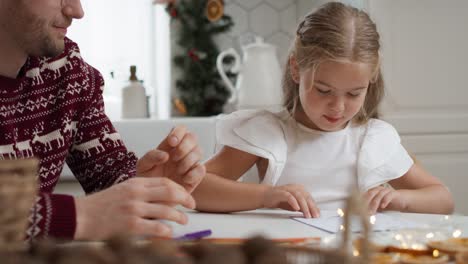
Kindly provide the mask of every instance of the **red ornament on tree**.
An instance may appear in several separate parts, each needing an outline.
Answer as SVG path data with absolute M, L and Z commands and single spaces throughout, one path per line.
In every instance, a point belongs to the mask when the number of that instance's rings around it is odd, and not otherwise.
M 175 4 L 171 3 L 169 3 L 169 5 L 167 7 L 168 10 L 170 15 L 172 18 L 176 18 L 178 15 L 177 8 L 176 10 Z
M 197 53 L 197 50 L 194 48 L 190 49 L 188 52 L 188 56 L 194 61 L 199 61 L 200 59 Z

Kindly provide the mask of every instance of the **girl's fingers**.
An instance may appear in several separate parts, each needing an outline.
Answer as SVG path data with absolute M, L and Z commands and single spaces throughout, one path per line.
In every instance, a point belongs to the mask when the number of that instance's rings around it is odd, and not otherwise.
M 187 132 L 183 138 L 181 138 L 180 142 L 175 148 L 171 150 L 170 154 L 171 156 L 171 160 L 177 162 L 181 160 L 185 157 L 191 152 L 195 152 L 201 156 L 201 152 L 198 148 L 198 142 L 194 134 Z
M 199 152 L 195 149 L 195 150 L 189 153 L 181 160 L 177 163 L 176 174 L 181 175 L 186 174 L 191 168 L 196 166 L 199 161 L 201 160 L 201 156 Z
M 387 208 L 387 207 L 392 200 L 393 200 L 394 194 L 392 191 L 389 191 L 382 199 L 380 207 L 380 209 L 384 209 Z
M 379 190 L 379 191 L 374 197 L 370 204 L 370 211 L 374 214 L 376 213 L 380 206 L 382 198 L 388 193 L 388 189 L 387 188 L 383 188 Z
M 185 136 L 187 132 L 188 131 L 186 127 L 182 125 L 181 125 L 174 127 L 166 138 L 166 140 L 167 144 L 171 147 L 174 147 L 178 145 L 182 140 Z
M 294 196 L 289 192 L 285 191 L 281 191 L 282 194 L 286 199 L 288 203 L 295 211 L 299 211 L 301 208 L 298 202 Z
M 191 169 L 184 175 L 182 179 L 184 187 L 185 187 L 188 192 L 192 192 L 196 187 L 203 179 L 206 174 L 206 169 L 204 165 L 202 164 L 198 164 L 198 165 Z
M 320 211 L 318 207 L 316 206 L 315 202 L 311 196 L 309 195 L 308 194 L 307 202 L 309 209 L 313 218 L 317 218 L 320 217 Z
M 375 197 L 379 192 L 380 191 L 380 187 L 376 187 L 369 190 L 365 193 L 364 198 L 367 203 L 368 210 L 371 211 L 372 211 L 372 204 Z
M 301 210 L 303 213 L 305 218 L 311 218 L 311 214 L 310 213 L 308 204 L 306 198 L 302 192 L 298 191 L 294 191 L 293 194 L 296 199 L 297 200 Z
M 368 205 L 368 209 L 371 214 L 375 214 L 380 202 L 380 201 L 377 200 L 377 195 L 376 195 L 372 198 L 373 199 L 369 201 Z
M 187 132 L 187 128 L 184 126 L 175 126 L 170 132 L 165 139 L 161 141 L 157 148 L 161 150 L 168 151 L 172 149 L 178 145 L 184 137 Z

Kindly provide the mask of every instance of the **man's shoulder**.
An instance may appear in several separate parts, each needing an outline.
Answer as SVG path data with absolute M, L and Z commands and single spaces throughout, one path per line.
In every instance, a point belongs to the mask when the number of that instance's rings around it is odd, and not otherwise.
M 49 86 L 53 86 L 62 91 L 58 92 L 71 97 L 79 97 L 83 99 L 87 98 L 89 99 L 94 96 L 96 90 L 99 94 L 104 82 L 99 71 L 88 64 L 82 58 L 78 44 L 68 38 L 64 38 L 64 49 L 62 53 L 57 56 L 48 58 L 43 58 L 39 63 L 40 74 L 42 75 L 43 81 L 45 83 Z
M 82 58 L 78 44 L 66 37 L 64 41 L 65 45 L 64 51 L 60 57 L 67 57 L 68 60 L 77 60 L 83 62 L 84 62 Z
M 74 69 L 76 71 L 84 71 L 88 74 L 99 75 L 100 77 L 100 72 L 95 68 L 86 62 L 81 55 L 81 52 L 78 44 L 72 40 L 68 38 L 65 38 L 65 47 L 64 51 L 60 57 L 62 58 L 65 57 L 68 62 L 68 64 L 72 66 L 70 70 Z
M 67 37 L 66 36 L 64 40 L 65 46 L 65 51 L 70 50 L 76 49 L 79 50 L 78 45 L 77 43 Z

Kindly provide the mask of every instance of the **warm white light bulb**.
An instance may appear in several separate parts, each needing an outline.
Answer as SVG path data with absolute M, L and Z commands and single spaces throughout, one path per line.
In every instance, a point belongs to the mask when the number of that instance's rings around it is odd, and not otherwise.
M 341 217 L 345 216 L 344 215 L 344 211 L 340 208 L 337 209 L 337 214 Z
M 429 239 L 434 237 L 434 233 L 431 232 L 426 234 L 426 238 L 428 238 Z
M 452 235 L 453 235 L 454 238 L 457 238 L 461 236 L 462 232 L 462 231 L 458 229 L 454 231 Z
M 376 217 L 377 216 L 374 215 L 370 216 L 370 223 L 373 225 L 375 225 L 376 221 Z

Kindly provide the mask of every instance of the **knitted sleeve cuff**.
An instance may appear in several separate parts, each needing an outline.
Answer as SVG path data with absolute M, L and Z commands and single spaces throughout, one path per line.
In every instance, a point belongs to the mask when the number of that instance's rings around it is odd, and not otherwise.
M 45 234 L 55 238 L 64 239 L 73 239 L 75 234 L 76 226 L 76 215 L 75 202 L 73 197 L 68 195 L 52 194 L 46 200 L 46 211 L 47 213 L 45 221 L 45 227 L 49 229 L 44 230 Z

